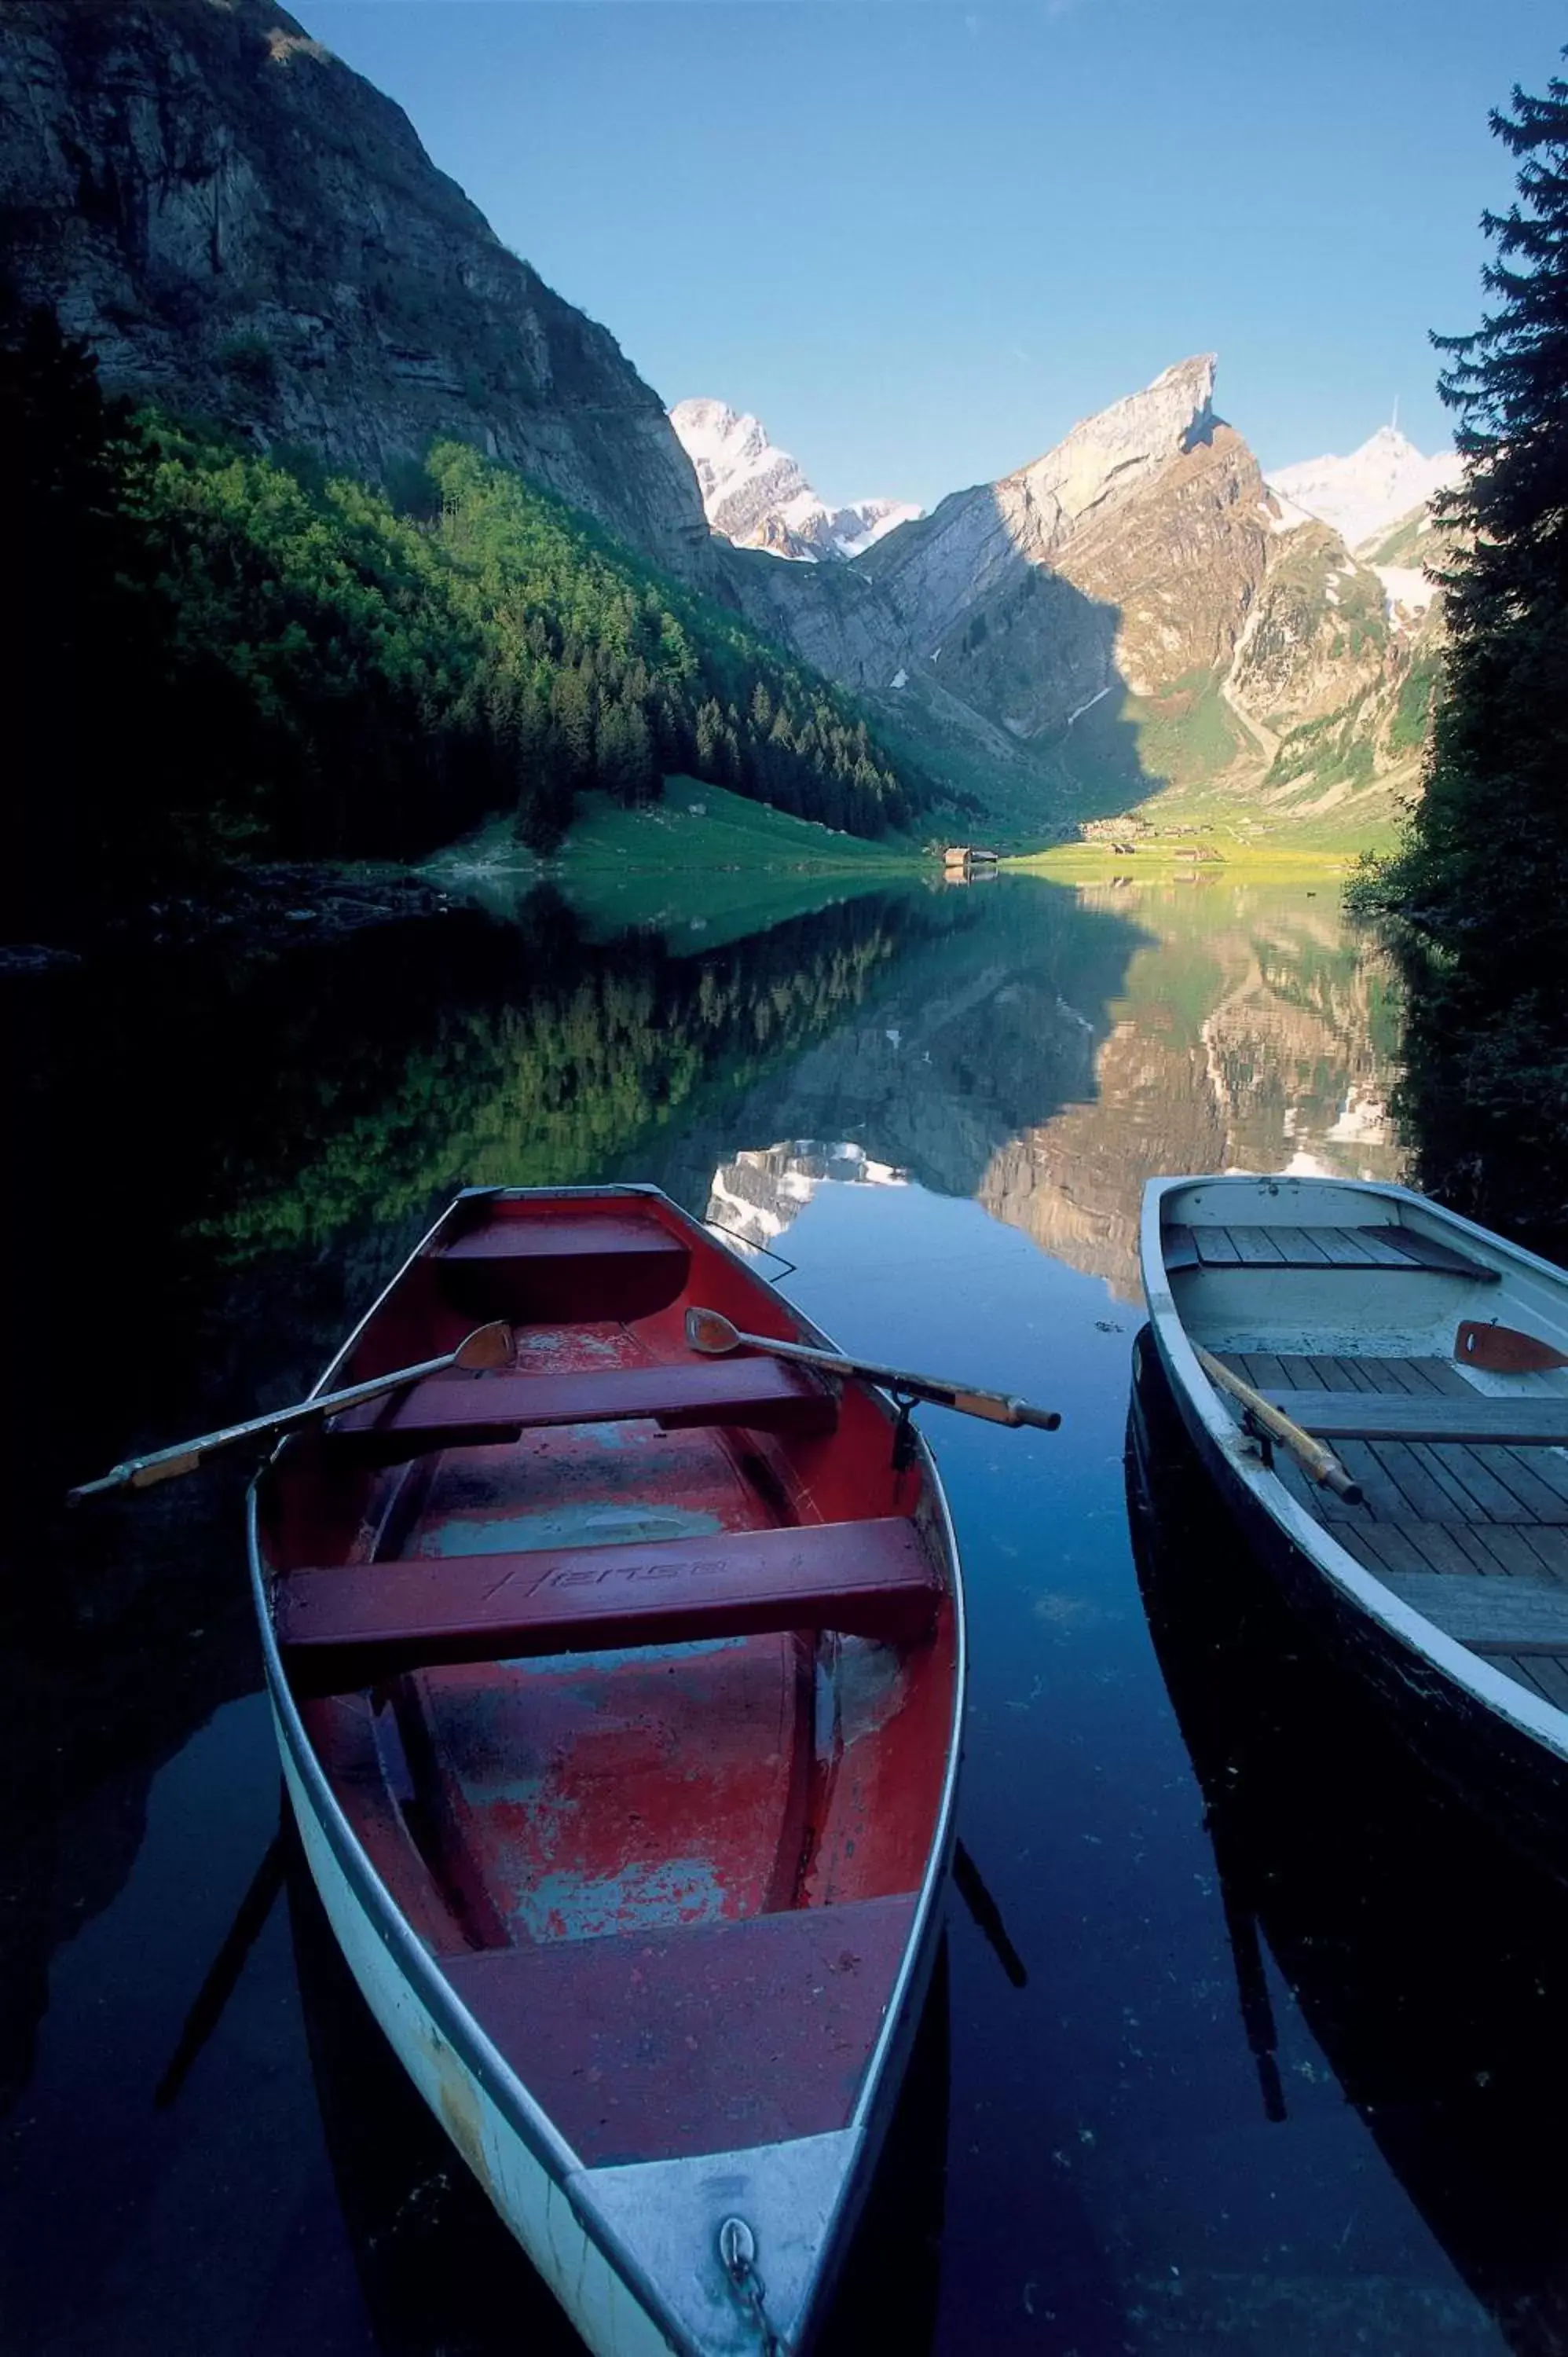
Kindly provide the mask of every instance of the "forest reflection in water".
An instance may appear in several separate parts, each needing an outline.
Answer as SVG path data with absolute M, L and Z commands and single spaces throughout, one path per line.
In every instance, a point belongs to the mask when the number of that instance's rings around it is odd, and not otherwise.
M 1395 1176 L 1400 1158 L 1383 1112 L 1399 1040 L 1386 969 L 1331 897 L 1228 883 L 1078 891 L 1007 880 L 977 890 L 871 892 L 722 943 L 692 932 L 591 938 L 561 902 L 538 895 L 512 923 L 472 912 L 245 962 L 151 964 L 11 985 L 11 1100 L 28 1108 L 10 1282 L 34 1359 L 12 1418 L 15 1553 L 0 1609 L 0 2109 L 10 2113 L 5 2301 L 19 2350 L 297 2346 L 297 2312 L 276 2289 L 293 2249 L 350 2349 L 387 2345 L 345 2275 L 355 2204 L 331 2234 L 319 2222 L 336 2155 L 322 2142 L 286 1934 L 268 1927 L 221 2033 L 167 2115 L 146 2103 L 214 1942 L 252 1871 L 276 1794 L 238 1548 L 239 1469 L 69 1521 L 57 1507 L 66 1481 L 124 1453 L 298 1394 L 456 1184 L 641 1178 L 800 1261 L 786 1289 L 851 1345 L 1035 1394 L 1069 1412 L 1060 1444 L 932 1420 L 970 1566 L 975 1641 L 965 1826 L 1031 1979 L 1015 1993 L 967 1924 L 954 1930 L 951 2110 L 940 2287 L 928 2286 L 937 2349 L 1251 2347 L 1221 2327 L 1233 2276 L 1260 2281 L 1278 2260 L 1256 2184 L 1298 2204 L 1300 2252 L 1332 2251 L 1344 2184 L 1366 2161 L 1344 2138 L 1254 2154 L 1255 2093 L 1222 1986 L 1227 1967 L 1190 1770 L 1144 1638 L 1120 1493 L 1139 1187 L 1150 1171 L 1232 1165 Z M 212 2203 L 189 2210 L 219 2247 L 174 2301 L 176 2188 L 229 2169 L 277 2192 L 243 2269 L 225 2271 Z M 1451 2283 L 1388 2190 L 1362 2203 L 1374 2267 Z M 112 2199 L 75 2132 L 72 2090 L 93 2084 L 116 2169 Z M 1168 2286 L 1208 2250 L 1213 2292 L 1177 2314 Z M 420 2249 L 439 2264 L 442 2204 Z M 1472 2319 L 1456 2346 L 1491 2346 Z

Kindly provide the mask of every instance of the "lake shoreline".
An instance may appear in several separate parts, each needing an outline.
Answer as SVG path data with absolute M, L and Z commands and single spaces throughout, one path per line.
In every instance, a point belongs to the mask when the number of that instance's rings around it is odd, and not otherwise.
M 91 932 L 73 927 L 70 938 L 0 944 L 0 979 L 35 977 L 76 970 L 106 958 L 151 951 L 180 952 L 221 945 L 241 954 L 283 949 L 297 942 L 343 939 L 373 927 L 445 915 L 463 905 L 452 889 L 420 866 L 388 863 L 271 862 L 229 868 L 198 887 L 117 912 Z
M 79 926 L 53 940 L 0 944 L 0 980 L 41 977 L 127 952 L 194 951 L 221 945 L 239 955 L 279 952 L 298 942 L 340 940 L 371 928 L 478 909 L 509 918 L 532 890 L 552 888 L 594 921 L 660 927 L 675 922 L 699 931 L 757 915 L 758 903 L 777 894 L 782 914 L 799 909 L 801 899 L 919 883 L 933 889 L 982 880 L 946 871 L 937 846 L 849 836 L 721 789 L 672 778 L 658 804 L 627 809 L 593 795 L 564 841 L 551 855 L 536 855 L 519 841 L 505 815 L 418 861 L 239 861 L 190 888 L 115 914 L 93 932 Z M 1244 842 L 1205 850 L 1158 839 L 1121 853 L 1100 842 L 1066 842 L 1000 856 L 1001 872 L 1065 885 L 1159 881 L 1343 884 L 1358 865 L 1356 849 Z

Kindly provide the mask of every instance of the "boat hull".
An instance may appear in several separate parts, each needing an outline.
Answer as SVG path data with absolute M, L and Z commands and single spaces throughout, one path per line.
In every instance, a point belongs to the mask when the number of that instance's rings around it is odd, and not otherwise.
M 756 2357 L 764 2345 L 755 2311 L 718 2265 L 715 2226 L 727 2209 L 746 2215 L 747 2184 L 766 2178 L 774 2204 L 794 2171 L 800 2184 L 800 2244 L 792 2263 L 809 2275 L 809 2295 L 796 2306 L 779 2347 L 803 2352 L 819 2331 L 894 2111 L 941 1938 L 954 1828 L 958 1748 L 965 1672 L 961 1583 L 947 1507 L 929 1452 L 918 1443 L 918 1473 L 939 1522 L 950 1574 L 954 1641 L 953 1703 L 939 1818 L 893 1993 L 852 2119 L 835 2133 L 671 2164 L 586 2167 L 464 2005 L 388 1889 L 332 1788 L 293 1689 L 274 1626 L 255 1491 L 250 1504 L 251 1566 L 271 1704 L 288 1796 L 306 1863 L 337 1943 L 369 2007 L 404 2070 L 584 2341 L 599 2357 L 675 2352 L 678 2357 Z M 709 2277 L 677 2308 L 649 2260 L 651 2228 L 685 2201 L 694 2205 L 696 2254 L 683 2246 L 670 2262 Z M 328 1388 L 353 1346 L 353 1337 L 317 1387 Z M 800 1319 L 802 1338 L 826 1341 Z
M 308 1867 L 335 1938 L 371 2011 L 416 2089 L 446 2130 L 499 2215 L 589 2347 L 604 2357 L 667 2357 L 671 2345 L 624 2273 L 593 2238 L 573 2209 L 565 2184 L 529 2145 L 502 2104 L 489 2094 L 394 1956 L 348 1870 L 300 1774 L 275 1707 L 274 1715 L 288 1794 Z
M 519 2126 L 515 2109 L 489 2089 L 462 2023 L 437 2014 L 385 1915 L 372 1873 L 358 1863 L 350 1829 L 334 1823 L 335 1804 L 315 1786 L 307 1741 L 291 1738 L 292 1698 L 273 1685 L 270 1697 L 285 1785 L 306 1861 L 337 1943 L 372 2015 L 406 2073 L 515 2238 L 595 2357 L 663 2357 L 693 2347 L 658 2318 L 658 2303 L 632 2260 L 613 2251 L 601 2225 L 591 2230 L 574 2201 L 574 2171 L 551 2165 Z M 859 2133 L 859 2147 L 821 2268 L 813 2332 L 828 2305 L 875 2172 L 930 1981 L 945 1921 L 941 1903 L 931 1908 L 913 1966 L 897 2038 L 883 2072 L 880 2099 Z M 739 2357 L 757 2357 L 757 2339 L 737 2318 L 734 2337 L 705 2342 L 700 2356 L 733 2349 Z
M 1453 2265 L 1498 2320 L 1502 2344 L 1537 2354 L 1568 2346 L 1568 2270 L 1556 2185 L 1541 2171 L 1539 2122 L 1557 2115 L 1568 2085 L 1568 2051 L 1555 1960 L 1568 1953 L 1568 1895 L 1426 1770 L 1400 1719 L 1306 1631 L 1303 1617 L 1230 1536 L 1224 1506 L 1194 1458 L 1146 1336 L 1140 1338 L 1129 1426 L 1128 1501 L 1136 1571 L 1156 1657 L 1200 1788 L 1237 1986 L 1236 2032 L 1245 2037 L 1267 2117 L 1285 2120 L 1315 2101 L 1284 2075 L 1271 1979 L 1281 1975 L 1348 2101 Z
M 1200 1370 L 1173 1297 L 1161 1247 L 1161 1195 L 1178 1182 L 1153 1181 L 1145 1200 L 1142 1248 L 1151 1321 L 1139 1343 L 1155 1361 L 1165 1397 L 1248 1552 L 1318 1642 L 1359 1679 L 1402 1729 L 1421 1761 L 1526 1857 L 1568 1880 L 1568 1717 L 1530 1694 L 1390 1594 L 1336 1541 L 1330 1529 L 1310 1519 L 1246 1442 Z M 1150 1415 L 1148 1369 L 1134 1369 L 1134 1438 L 1141 1448 L 1155 1446 L 1160 1416 Z M 1352 1188 L 1346 1191 L 1433 1209 L 1402 1188 Z M 1515 1249 L 1455 1218 L 1455 1235 L 1514 1255 Z M 1531 1278 L 1559 1276 L 1531 1255 L 1516 1255 Z

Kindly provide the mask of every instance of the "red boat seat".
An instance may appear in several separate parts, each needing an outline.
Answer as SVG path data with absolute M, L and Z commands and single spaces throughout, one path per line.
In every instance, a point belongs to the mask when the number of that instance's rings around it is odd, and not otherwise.
M 712 1922 L 445 1956 L 440 1968 L 486 2035 L 514 2065 L 583 2160 L 591 2167 L 747 2148 L 837 2130 L 848 2125 L 915 1922 L 914 1892 Z
M 437 1268 L 444 1297 L 477 1318 L 506 1315 L 518 1322 L 648 1317 L 673 1302 L 689 1281 L 690 1245 L 646 1212 L 608 1205 L 589 1207 L 569 1215 L 496 1211 L 471 1230 L 433 1248 L 426 1257 Z
M 361 1452 L 382 1462 L 448 1446 L 516 1439 L 524 1428 L 648 1418 L 669 1429 L 719 1425 L 804 1434 L 832 1431 L 836 1422 L 836 1402 L 811 1375 L 761 1355 L 730 1360 L 662 1363 L 553 1374 L 500 1372 L 433 1378 L 334 1417 L 324 1430 L 327 1440 L 350 1442 Z
M 497 1217 L 434 1249 L 431 1256 L 450 1262 L 493 1262 L 528 1259 L 625 1257 L 689 1260 L 687 1245 L 653 1220 L 622 1212 L 570 1216 Z
M 295 1684 L 303 1692 L 321 1694 L 357 1690 L 414 1667 L 669 1643 L 794 1630 L 833 1630 L 896 1641 L 916 1641 L 931 1628 L 941 1593 L 938 1574 L 911 1521 L 892 1517 L 824 1524 L 725 1532 L 651 1544 L 400 1560 L 293 1571 L 278 1577 L 274 1596 L 274 1628 Z

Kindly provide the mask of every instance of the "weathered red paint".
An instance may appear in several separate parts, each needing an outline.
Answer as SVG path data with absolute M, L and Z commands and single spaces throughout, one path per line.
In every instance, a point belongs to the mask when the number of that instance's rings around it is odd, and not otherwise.
M 942 1592 L 932 1565 L 909 1521 L 891 1516 L 855 1523 L 703 1534 L 656 1544 L 424 1558 L 297 1571 L 279 1577 L 274 1601 L 276 1632 L 294 1678 L 327 1692 L 370 1684 L 417 1665 L 622 1648 L 810 1629 L 911 1641 L 932 1626 Z
M 549 1944 L 454 1960 L 449 1976 L 481 2025 L 504 2051 L 531 2048 L 534 2090 L 586 2164 L 596 2166 L 642 2158 L 655 2146 L 671 2158 L 711 2148 L 740 2148 L 839 2127 L 855 2091 L 861 2061 L 880 2018 L 880 1998 L 908 1936 L 913 1900 L 898 1897 L 841 1907 L 798 1909 L 750 1920 L 660 1931 L 650 1938 Z M 571 2017 L 577 2031 L 570 2045 L 540 2044 L 536 2026 Z M 643 2062 L 634 2076 L 621 2067 L 627 2047 L 635 2044 Z
M 658 1197 L 465 1199 L 367 1326 L 333 1380 L 354 1381 L 449 1349 L 478 1318 L 508 1316 L 520 1327 L 518 1370 L 422 1384 L 354 1426 L 290 1440 L 263 1486 L 262 1505 L 277 1631 L 317 1754 L 378 1873 L 456 1989 L 587 2159 L 652 2159 L 823 2132 L 847 2121 L 894 1987 L 936 1834 L 952 1728 L 956 1650 L 950 1565 L 919 1463 L 895 1470 L 889 1411 L 860 1383 L 829 1386 L 759 1355 L 718 1362 L 693 1358 L 682 1337 L 685 1308 L 700 1303 L 778 1340 L 800 1333 L 780 1297 Z

